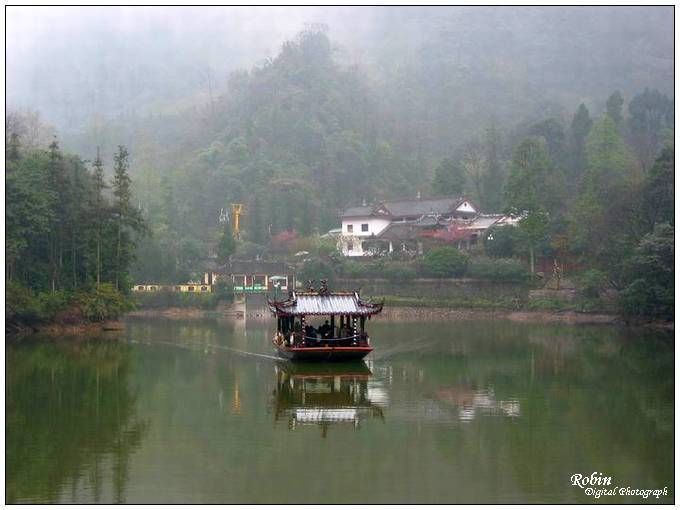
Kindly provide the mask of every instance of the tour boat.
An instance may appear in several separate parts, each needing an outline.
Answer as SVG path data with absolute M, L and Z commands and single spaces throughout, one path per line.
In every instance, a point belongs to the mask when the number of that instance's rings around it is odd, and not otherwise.
M 366 320 L 382 311 L 383 303 L 375 303 L 362 299 L 357 292 L 330 292 L 324 279 L 319 290 L 314 290 L 310 281 L 307 290 L 302 292 L 290 291 L 288 297 L 281 301 L 267 299 L 269 309 L 277 318 L 277 331 L 273 339 L 273 343 L 280 356 L 295 361 L 341 361 L 360 360 L 371 352 L 370 339 L 365 329 Z M 310 321 L 327 318 L 324 324 L 315 328 Z

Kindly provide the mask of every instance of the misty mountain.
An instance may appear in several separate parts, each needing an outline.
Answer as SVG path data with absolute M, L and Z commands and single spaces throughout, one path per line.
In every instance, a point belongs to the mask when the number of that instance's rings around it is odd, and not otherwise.
M 672 8 L 610 7 L 575 7 L 535 8 L 475 7 L 193 8 L 49 8 L 40 14 L 17 7 L 8 8 L 8 102 L 12 107 L 36 109 L 61 131 L 79 131 L 89 123 L 130 116 L 173 112 L 206 102 L 209 95 L 226 91 L 230 71 L 248 68 L 276 55 L 280 46 L 308 24 L 327 24 L 337 60 L 343 64 L 360 67 L 385 100 L 384 109 L 401 108 L 393 114 L 400 123 L 405 116 L 432 129 L 418 142 L 439 148 L 443 133 L 452 122 L 469 131 L 471 118 L 505 122 L 521 112 L 550 113 L 583 101 L 598 109 L 609 91 L 618 89 L 627 97 L 649 86 L 672 96 L 673 61 Z

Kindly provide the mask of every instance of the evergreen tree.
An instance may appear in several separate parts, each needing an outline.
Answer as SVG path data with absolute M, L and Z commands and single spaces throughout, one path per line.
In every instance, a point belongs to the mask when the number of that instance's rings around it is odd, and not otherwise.
M 6 139 L 6 161 L 17 161 L 20 156 L 20 140 L 18 134 L 15 132 L 11 132 L 9 139 Z
M 115 273 L 115 287 L 120 290 L 121 284 L 127 277 L 126 269 L 131 261 L 135 244 L 131 232 L 140 233 L 144 231 L 144 225 L 140 213 L 131 203 L 132 198 L 131 181 L 128 174 L 129 164 L 128 159 L 129 155 L 127 149 L 123 146 L 118 146 L 118 150 L 114 157 L 113 194 L 115 198 L 113 210 L 116 226 Z
M 52 208 L 54 212 L 51 216 L 52 224 L 49 229 L 48 254 L 50 273 L 51 291 L 55 293 L 59 285 L 61 269 L 63 260 L 63 247 L 65 243 L 66 207 L 68 201 L 67 190 L 68 185 L 65 174 L 63 160 L 56 137 L 49 146 L 47 171 L 49 188 L 47 192 L 48 206 Z
M 637 239 L 653 231 L 656 226 L 662 222 L 674 226 L 674 150 L 673 146 L 666 146 L 659 156 L 642 184 L 641 191 L 637 195 L 638 199 L 637 218 Z
M 231 225 L 229 220 L 223 222 L 223 229 L 218 243 L 217 252 L 219 262 L 223 264 L 227 263 L 230 256 L 234 253 L 236 246 L 236 242 L 233 236 Z
M 588 136 L 586 144 L 587 168 L 579 195 L 571 211 L 570 237 L 572 250 L 581 255 L 588 264 L 607 271 L 612 281 L 620 281 L 623 261 L 630 253 L 634 244 L 633 219 L 637 193 L 633 160 L 612 119 L 605 113 L 593 126 Z
M 582 176 L 585 171 L 586 165 L 585 142 L 592 125 L 592 120 L 585 105 L 581 104 L 573 118 L 570 129 L 571 162 L 568 183 L 567 183 L 573 195 L 578 189 Z
M 108 218 L 108 206 L 105 200 L 104 191 L 108 186 L 105 181 L 103 165 L 98 146 L 96 157 L 93 164 L 91 210 L 92 214 L 91 219 L 93 226 L 95 242 L 95 279 L 98 287 L 101 283 L 102 267 L 103 236 L 106 222 Z
M 312 211 L 312 206 L 310 197 L 308 192 L 304 192 L 301 201 L 300 221 L 298 230 L 300 234 L 306 236 L 311 234 L 313 230 L 314 226 Z
M 506 208 L 517 214 L 530 210 L 541 209 L 552 214 L 558 213 L 563 204 L 563 185 L 561 172 L 552 163 L 544 139 L 540 137 L 529 137 L 518 145 L 514 152 L 510 174 L 506 186 Z
M 613 184 L 631 175 L 633 171 L 633 159 L 614 122 L 608 115 L 604 115 L 593 124 L 586 141 L 586 157 L 588 178 L 599 180 L 598 188 L 603 189 L 608 185 Z
M 674 114 L 673 101 L 658 91 L 645 89 L 643 93 L 636 96 L 629 103 L 630 116 L 629 120 L 631 140 L 643 170 L 647 170 L 655 159 L 662 146 L 665 132 L 674 130 Z
M 532 137 L 525 140 L 516 148 L 513 156 L 512 165 L 506 188 L 506 199 L 507 209 L 510 213 L 520 216 L 519 227 L 525 236 L 529 255 L 531 273 L 535 271 L 535 253 L 537 249 L 546 239 L 548 232 L 550 218 L 559 211 L 561 204 L 561 187 L 560 174 L 551 163 L 546 144 L 543 138 Z
M 459 164 L 451 159 L 447 158 L 442 160 L 435 170 L 435 174 L 432 184 L 432 188 L 435 195 L 460 196 L 463 194 L 465 183 L 465 176 L 463 171 Z
M 553 118 L 551 118 L 535 124 L 530 128 L 529 133 L 532 136 L 540 136 L 545 139 L 550 157 L 553 164 L 557 166 L 561 166 L 564 159 L 564 152 L 565 134 L 561 122 Z
M 486 171 L 482 179 L 483 194 L 485 198 L 485 209 L 492 212 L 500 211 L 503 205 L 503 189 L 504 177 L 500 157 L 500 134 L 494 125 L 493 125 L 486 130 L 486 139 L 485 143 L 486 153 Z
M 70 240 L 70 259 L 72 288 L 76 289 L 79 284 L 79 278 L 86 279 L 86 256 L 84 247 L 88 244 L 85 227 L 91 219 L 91 212 L 88 206 L 88 201 L 90 181 L 90 177 L 82 160 L 76 157 L 72 157 L 67 160 L 70 168 L 70 185 L 69 194 L 70 198 L 68 216 L 68 229 Z
M 613 121 L 617 127 L 617 129 L 621 127 L 623 122 L 622 109 L 624 101 L 621 93 L 617 90 L 609 97 L 606 103 L 606 111 L 608 115 Z
M 12 281 L 18 278 L 31 287 L 49 286 L 51 265 L 49 257 L 52 237 L 50 229 L 54 224 L 53 217 L 54 213 L 52 191 L 49 185 L 47 171 L 48 159 L 44 153 L 33 152 L 21 155 L 18 160 L 6 162 L 5 192 L 7 196 L 5 214 L 5 244 L 6 280 Z

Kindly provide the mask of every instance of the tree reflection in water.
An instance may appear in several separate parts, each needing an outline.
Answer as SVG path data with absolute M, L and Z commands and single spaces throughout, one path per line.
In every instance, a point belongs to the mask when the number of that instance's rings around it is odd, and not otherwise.
M 276 421 L 287 419 L 290 428 L 294 429 L 299 425 L 316 424 L 321 427 L 322 437 L 326 437 L 330 424 L 350 424 L 358 428 L 361 420 L 368 418 L 384 419 L 380 396 L 384 394 L 371 384 L 372 372 L 364 362 L 347 364 L 303 364 L 279 363 L 275 364 L 276 385 L 274 409 Z
M 131 454 L 139 447 L 149 425 L 136 417 L 136 392 L 130 388 L 129 375 L 132 356 L 130 346 L 110 339 L 90 340 L 66 339 L 60 342 L 47 341 L 26 345 L 8 345 L 6 351 L 7 381 L 6 398 L 6 499 L 8 503 L 27 502 L 53 503 L 62 500 L 61 496 L 68 491 L 70 501 L 124 502 Z

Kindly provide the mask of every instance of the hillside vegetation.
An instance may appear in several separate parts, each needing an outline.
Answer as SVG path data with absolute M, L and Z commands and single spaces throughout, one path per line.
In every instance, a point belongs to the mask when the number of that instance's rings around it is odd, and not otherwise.
M 163 283 L 200 277 L 208 259 L 224 262 L 228 257 L 279 256 L 320 243 L 317 236 L 338 225 L 338 214 L 344 207 L 383 198 L 410 197 L 417 195 L 468 194 L 486 212 L 507 212 L 522 216 L 517 238 L 509 254 L 487 245 L 487 255 L 526 259 L 532 273 L 536 259 L 557 254 L 577 260 L 581 268 L 602 271 L 607 285 L 625 293 L 629 309 L 635 311 L 635 299 L 656 299 L 654 310 L 666 310 L 670 291 L 657 271 L 673 271 L 650 261 L 672 256 L 674 150 L 672 146 L 674 123 L 672 99 L 655 89 L 644 88 L 628 95 L 617 90 L 603 91 L 592 65 L 602 54 L 584 56 L 582 93 L 578 94 L 572 80 L 559 102 L 543 102 L 549 89 L 559 86 L 560 69 L 548 61 L 540 79 L 529 79 L 533 71 L 501 68 L 509 57 L 471 46 L 465 35 L 457 45 L 455 35 L 445 29 L 425 31 L 418 52 L 372 47 L 371 57 L 362 62 L 338 51 L 323 26 L 311 26 L 283 45 L 279 53 L 250 69 L 230 73 L 225 90 L 216 89 L 203 105 L 158 115 L 128 115 L 92 126 L 67 142 L 91 158 L 96 147 L 129 141 L 134 198 L 151 234 L 137 243 L 132 278 Z M 233 203 L 245 203 L 242 239 L 233 244 L 230 231 L 218 222 L 220 211 Z M 500 31 L 492 45 L 507 37 L 513 52 L 525 47 L 523 63 L 539 66 L 543 54 L 524 37 Z M 653 64 L 651 60 L 615 65 L 604 74 L 627 76 Z M 282 251 L 276 242 L 287 235 L 300 240 Z M 657 289 L 641 288 L 639 278 L 654 280 Z M 576 97 L 591 97 L 590 107 L 578 101 Z M 596 30 L 590 38 L 603 38 Z M 518 23 L 515 16 L 504 23 Z M 547 48 L 556 43 L 548 37 Z

